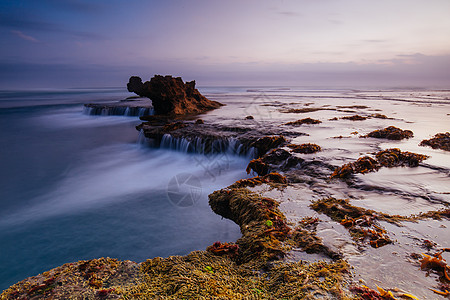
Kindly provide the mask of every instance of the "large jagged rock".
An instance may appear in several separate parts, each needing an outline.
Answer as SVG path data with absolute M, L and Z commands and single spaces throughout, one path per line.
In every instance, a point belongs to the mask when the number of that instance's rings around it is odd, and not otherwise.
M 142 97 L 147 97 L 151 99 L 154 107 L 155 114 L 170 114 L 181 115 L 202 113 L 214 109 L 218 108 L 224 104 L 210 100 L 203 96 L 195 87 L 195 81 L 188 82 L 184 83 L 181 77 L 155 75 L 151 80 L 143 83 L 141 78 L 136 76 L 131 77 L 127 85 L 128 91 L 133 92 Z

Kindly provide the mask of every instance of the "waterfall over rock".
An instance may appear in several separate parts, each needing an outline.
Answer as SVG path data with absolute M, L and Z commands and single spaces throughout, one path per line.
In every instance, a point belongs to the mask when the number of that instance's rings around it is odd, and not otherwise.
M 137 116 L 154 115 L 154 110 L 150 107 L 143 107 L 135 106 L 137 107 L 117 106 L 113 106 L 91 105 L 85 105 L 84 110 L 84 114 L 91 115 L 96 115 L 109 116 L 113 115 L 118 116 Z

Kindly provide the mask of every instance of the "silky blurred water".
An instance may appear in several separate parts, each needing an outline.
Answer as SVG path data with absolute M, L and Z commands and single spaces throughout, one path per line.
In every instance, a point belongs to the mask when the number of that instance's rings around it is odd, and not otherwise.
M 141 122 L 136 117 L 106 116 L 84 116 L 82 103 L 120 100 L 130 95 L 121 90 L 71 90 L 66 91 L 0 92 L 0 124 L 1 128 L 0 175 L 0 291 L 18 281 L 65 263 L 106 256 L 137 261 L 157 256 L 182 255 L 194 250 L 202 250 L 217 240 L 235 241 L 240 235 L 238 226 L 214 214 L 208 206 L 208 194 L 245 176 L 245 167 L 248 161 L 245 157 L 207 157 L 167 150 L 151 149 L 137 142 L 139 133 L 134 127 Z M 181 207 L 174 205 L 168 197 L 167 191 L 170 180 L 178 174 L 187 172 L 195 176 L 201 184 L 201 193 L 193 198 L 192 205 Z M 218 161 L 222 163 L 220 170 L 206 168 Z M 190 193 L 182 188 L 180 192 Z

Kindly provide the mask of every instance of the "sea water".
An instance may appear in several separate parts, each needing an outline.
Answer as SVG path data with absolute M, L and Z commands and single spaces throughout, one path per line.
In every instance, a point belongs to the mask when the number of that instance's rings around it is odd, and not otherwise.
M 156 256 L 183 255 L 195 250 L 202 250 L 216 241 L 235 241 L 240 235 L 239 226 L 213 213 L 208 204 L 208 194 L 246 176 L 245 169 L 249 158 L 235 156 L 231 154 L 206 156 L 167 149 L 154 149 L 138 142 L 139 133 L 134 127 L 140 123 L 138 117 L 116 116 L 95 116 L 83 114 L 83 103 L 120 100 L 130 95 L 122 89 L 79 90 L 0 92 L 0 124 L 1 128 L 0 175 L 0 291 L 18 281 L 69 262 L 106 256 L 123 260 L 127 259 L 139 262 Z

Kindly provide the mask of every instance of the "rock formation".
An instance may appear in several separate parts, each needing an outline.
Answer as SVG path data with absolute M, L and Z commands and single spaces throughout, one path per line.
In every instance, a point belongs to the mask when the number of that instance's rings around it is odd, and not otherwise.
M 131 77 L 127 85 L 128 91 L 133 92 L 142 97 L 147 97 L 151 99 L 154 107 L 155 114 L 168 114 L 181 115 L 202 113 L 214 109 L 218 108 L 223 105 L 218 102 L 210 100 L 203 96 L 195 87 L 195 81 L 188 82 L 184 83 L 181 77 L 155 75 L 151 80 L 143 83 L 141 78 L 136 76 Z

